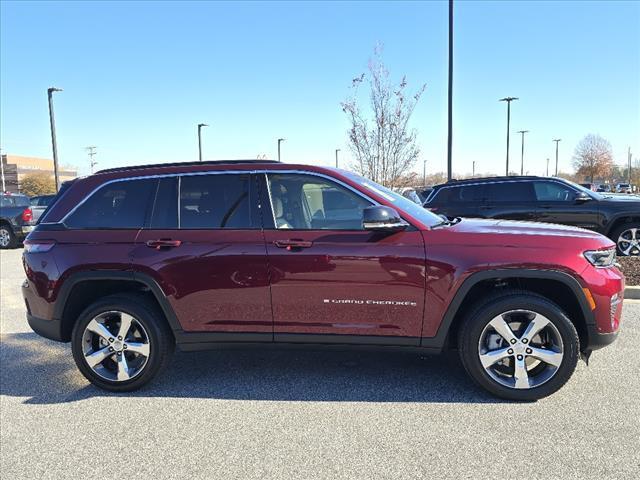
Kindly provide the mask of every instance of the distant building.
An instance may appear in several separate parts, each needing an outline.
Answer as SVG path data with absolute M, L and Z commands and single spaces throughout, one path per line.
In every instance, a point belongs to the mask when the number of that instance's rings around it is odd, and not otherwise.
M 2 172 L 4 179 L 5 190 L 12 193 L 20 193 L 20 185 L 22 178 L 26 175 L 34 173 L 45 173 L 54 176 L 53 159 L 20 156 L 8 154 L 1 155 L 2 167 Z M 59 170 L 59 177 L 60 183 L 77 177 L 77 170 L 61 167 Z

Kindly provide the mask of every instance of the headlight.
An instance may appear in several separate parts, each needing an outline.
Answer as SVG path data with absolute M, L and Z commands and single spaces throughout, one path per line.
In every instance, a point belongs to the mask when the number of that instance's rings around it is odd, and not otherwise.
M 603 250 L 585 251 L 584 254 L 585 258 L 593 265 L 596 267 L 604 268 L 613 266 L 615 262 L 616 258 L 616 250 L 614 247 L 613 249 Z

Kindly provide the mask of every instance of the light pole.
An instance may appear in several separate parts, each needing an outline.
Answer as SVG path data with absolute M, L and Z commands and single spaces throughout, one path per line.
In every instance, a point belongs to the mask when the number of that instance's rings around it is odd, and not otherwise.
M 447 165 L 448 171 L 447 173 L 448 181 L 452 181 L 452 106 L 453 72 L 453 15 L 454 11 L 453 6 L 453 0 L 449 0 L 449 26 L 448 34 L 449 32 L 448 53 L 448 137 L 447 144 L 448 148 L 447 152 Z
M 501 101 L 507 102 L 507 124 L 506 147 L 506 176 L 510 175 L 509 174 L 509 152 L 510 130 L 510 103 L 515 100 L 518 100 L 518 97 L 506 97 L 499 100 Z
M 96 155 L 95 149 L 98 148 L 95 146 L 89 146 L 84 149 L 87 151 L 89 157 L 90 163 L 90 172 L 91 174 L 95 173 L 93 171 L 94 167 L 98 162 L 94 160 L 94 156 Z
M 556 162 L 555 175 L 557 178 L 558 174 L 558 145 L 561 140 L 562 139 L 554 139 L 552 140 L 556 143 L 555 158 Z
M 59 188 L 58 157 L 57 156 L 57 146 L 55 124 L 53 104 L 52 96 L 53 92 L 58 92 L 62 91 L 62 89 L 54 87 L 47 88 L 50 123 L 51 135 L 52 141 L 52 145 L 54 168 L 55 187 L 57 192 Z
M 2 190 L 0 193 L 4 193 L 6 190 L 5 180 L 4 169 L 4 160 L 5 156 L 0 153 L 0 166 L 1 182 Z
M 207 127 L 208 125 L 209 124 L 200 123 L 197 125 L 198 137 L 198 143 L 199 157 L 199 161 L 202 162 L 202 148 L 201 135 L 201 131 L 202 127 Z
M 521 131 L 516 132 L 521 134 L 522 135 L 521 154 L 521 176 L 525 175 L 524 174 L 524 135 L 530 131 L 526 130 L 521 130 Z
M 474 160 L 472 164 L 472 178 L 475 178 L 475 171 L 476 161 Z
M 341 150 L 340 149 L 336 149 L 335 152 L 335 165 L 337 169 L 339 164 L 338 161 L 338 154 Z
M 547 158 L 546 161 L 546 175 L 548 178 L 549 174 L 549 158 Z
M 281 142 L 285 141 L 287 139 L 282 138 L 278 138 L 277 141 L 278 160 L 278 162 L 281 162 Z
M 423 186 L 426 186 L 426 164 L 427 162 L 426 157 L 423 161 Z

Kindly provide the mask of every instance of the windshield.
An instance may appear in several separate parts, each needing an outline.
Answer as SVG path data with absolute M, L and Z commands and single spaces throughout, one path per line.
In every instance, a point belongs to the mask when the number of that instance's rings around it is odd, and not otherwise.
M 342 170 L 340 172 L 366 189 L 371 191 L 393 203 L 400 210 L 407 213 L 419 220 L 426 225 L 430 227 L 436 226 L 444 223 L 443 218 L 427 210 L 420 205 L 385 187 L 354 173 Z

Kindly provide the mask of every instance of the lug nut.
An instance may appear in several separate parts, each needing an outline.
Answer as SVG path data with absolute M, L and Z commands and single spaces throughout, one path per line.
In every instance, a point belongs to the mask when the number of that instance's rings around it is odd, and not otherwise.
M 517 355 L 517 360 L 521 361 L 522 359 L 523 361 L 523 356 L 521 355 Z
M 117 355 L 120 356 L 122 355 L 122 352 L 117 352 Z
M 529 343 L 528 342 L 527 338 L 523 338 L 522 341 L 523 344 Z
M 508 351 L 508 355 L 509 353 L 510 355 L 514 353 L 513 349 L 509 349 Z
M 128 347 L 125 343 L 123 346 L 124 349 L 127 349 Z
M 516 339 L 512 339 L 510 342 L 512 343 L 510 344 L 515 344 L 516 343 Z
M 109 342 L 112 342 L 110 343 L 114 342 L 114 338 L 109 338 Z
M 109 347 L 109 351 L 112 352 L 114 351 L 113 347 Z
M 526 352 L 527 354 L 531 354 L 532 353 L 532 349 L 528 348 L 527 347 Z
M 122 337 L 120 336 L 118 336 L 118 340 L 122 340 Z

